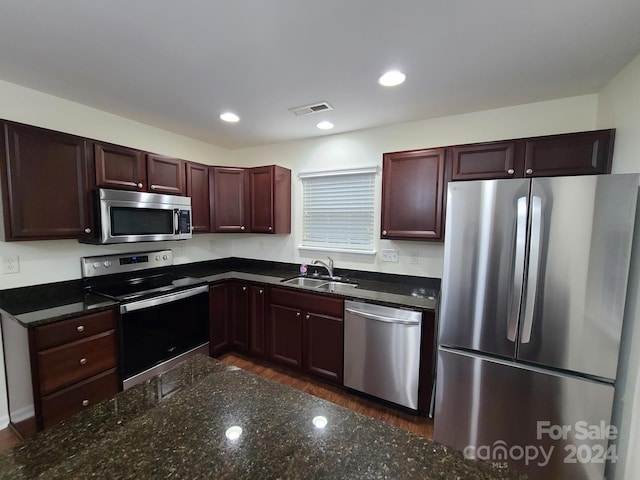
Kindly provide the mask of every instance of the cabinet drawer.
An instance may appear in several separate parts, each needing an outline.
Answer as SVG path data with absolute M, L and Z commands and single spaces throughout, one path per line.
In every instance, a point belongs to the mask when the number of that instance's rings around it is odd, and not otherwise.
M 42 407 L 43 427 L 46 428 L 68 418 L 86 408 L 94 405 L 117 394 L 120 389 L 119 386 L 118 376 L 115 367 L 105 372 L 90 378 L 82 382 L 42 398 Z
M 90 337 L 99 333 L 115 329 L 117 316 L 115 310 L 112 309 L 63 321 L 35 328 L 35 336 L 36 348 L 38 351 L 50 348 L 56 346 Z
M 85 379 L 116 366 L 116 342 L 114 331 L 112 330 L 92 337 L 36 353 L 37 357 L 41 394 L 43 395 Z
M 303 293 L 277 288 L 271 288 L 271 303 L 313 312 L 330 316 L 343 318 L 343 299 L 331 298 L 323 295 Z

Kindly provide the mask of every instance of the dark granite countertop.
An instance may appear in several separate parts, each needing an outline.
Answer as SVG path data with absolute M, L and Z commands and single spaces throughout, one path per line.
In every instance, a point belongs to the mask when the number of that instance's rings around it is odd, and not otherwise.
M 212 284 L 228 280 L 245 281 L 321 294 L 337 296 L 342 298 L 366 301 L 400 307 L 434 310 L 436 307 L 440 284 L 439 279 L 427 278 L 359 271 L 336 269 L 336 273 L 359 285 L 345 293 L 327 293 L 311 287 L 303 287 L 283 284 L 282 280 L 297 275 L 297 265 L 293 264 L 234 258 L 228 258 L 221 260 L 180 265 L 167 268 L 180 274 L 199 278 Z M 97 295 L 84 294 L 82 280 L 67 281 L 5 290 L 0 290 L 0 312 L 10 316 L 26 327 L 33 327 L 100 310 L 114 307 L 118 303 Z M 315 267 L 309 267 L 310 274 L 315 271 Z
M 137 386 L 27 440 L 13 449 L 0 453 L 0 479 L 207 479 L 411 479 L 502 479 L 521 478 L 485 463 L 466 460 L 459 453 L 395 427 L 204 356 L 196 356 L 171 371 Z M 243 430 L 236 439 L 226 432 L 233 426 Z

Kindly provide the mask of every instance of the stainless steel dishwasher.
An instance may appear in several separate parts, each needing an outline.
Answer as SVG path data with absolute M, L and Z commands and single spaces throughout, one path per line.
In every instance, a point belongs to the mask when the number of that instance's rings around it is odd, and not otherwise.
M 344 335 L 344 385 L 348 387 L 415 410 L 418 410 L 418 389 L 420 358 L 420 345 L 422 316 L 421 312 L 345 300 Z

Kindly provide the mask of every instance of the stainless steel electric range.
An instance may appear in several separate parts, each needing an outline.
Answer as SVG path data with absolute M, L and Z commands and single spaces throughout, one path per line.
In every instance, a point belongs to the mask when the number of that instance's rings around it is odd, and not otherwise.
M 84 286 L 87 291 L 116 300 L 120 303 L 120 319 L 119 328 L 121 373 L 125 390 L 171 368 L 189 356 L 198 353 L 209 354 L 209 305 L 208 284 L 201 280 L 172 273 L 173 257 L 171 249 L 136 253 L 86 257 L 81 258 Z

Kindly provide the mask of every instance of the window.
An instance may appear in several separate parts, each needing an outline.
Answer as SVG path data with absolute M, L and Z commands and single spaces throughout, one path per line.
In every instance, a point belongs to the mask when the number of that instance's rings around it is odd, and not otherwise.
M 371 254 L 375 253 L 373 242 L 375 194 L 375 178 L 377 167 L 325 172 L 301 173 L 303 193 L 303 235 L 301 248 Z

